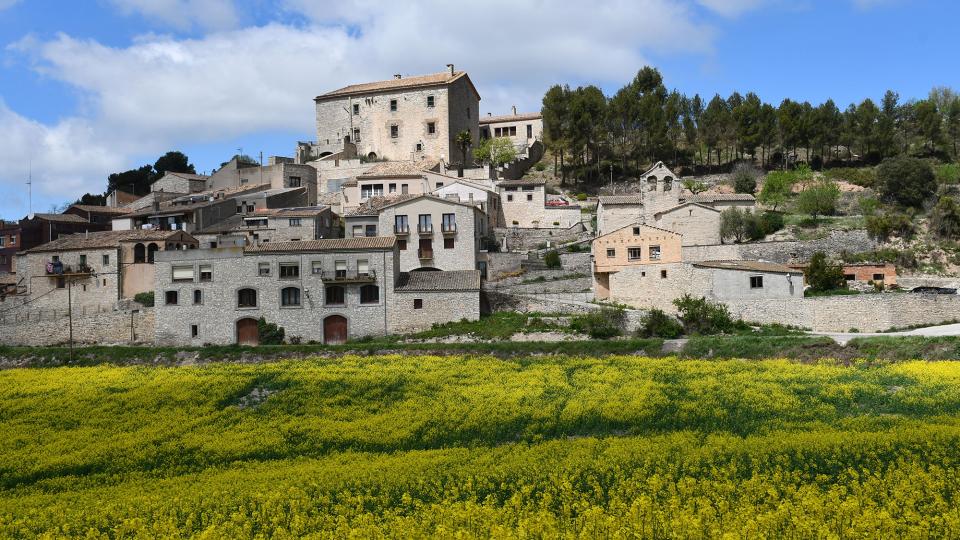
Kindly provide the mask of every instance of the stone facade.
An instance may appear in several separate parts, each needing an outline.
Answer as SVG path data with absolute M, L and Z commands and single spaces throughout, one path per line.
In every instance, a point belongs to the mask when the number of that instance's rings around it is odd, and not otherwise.
M 721 244 L 702 246 L 685 246 L 683 252 L 684 261 L 694 262 L 709 260 L 766 260 L 782 264 L 801 263 L 807 262 L 815 252 L 821 251 L 825 253 L 838 255 L 844 252 L 854 254 L 872 251 L 877 248 L 877 243 L 862 230 L 853 231 L 834 231 L 828 237 L 807 241 L 778 241 L 737 244 Z
M 682 242 L 683 246 L 713 244 L 721 243 L 720 232 L 720 211 L 714 208 L 695 203 L 685 203 L 655 214 L 655 225 L 660 228 L 678 232 L 682 235 Z
M 205 191 L 210 177 L 202 175 L 183 173 L 167 172 L 163 177 L 157 180 L 150 185 L 151 192 L 158 192 L 182 194 L 187 194 Z
M 441 198 L 449 199 L 468 204 L 478 205 L 481 210 L 487 217 L 490 228 L 502 227 L 505 219 L 499 195 L 492 186 L 488 187 L 461 179 L 449 177 L 440 177 L 447 182 L 434 190 L 433 194 Z M 438 177 L 441 175 L 428 175 L 428 177 Z
M 480 140 L 495 137 L 503 137 L 508 138 L 516 148 L 525 149 L 535 142 L 542 140 L 543 125 L 542 116 L 539 112 L 533 113 L 517 113 L 516 107 L 513 107 L 512 114 L 494 116 L 489 114 L 479 120 Z
M 210 176 L 207 182 L 206 190 L 219 190 L 258 185 L 267 186 L 271 189 L 303 188 L 307 191 L 305 205 L 315 205 L 317 201 L 318 187 L 318 169 L 306 164 L 298 164 L 282 161 L 269 165 L 261 166 L 240 164 L 235 157 L 230 162 Z
M 580 207 L 572 204 L 553 206 L 547 206 L 545 187 L 544 181 L 533 181 L 520 180 L 501 182 L 497 184 L 497 190 L 500 196 L 505 227 L 568 229 L 581 221 Z
M 470 131 L 474 141 L 479 140 L 478 122 L 480 97 L 466 73 L 453 71 L 443 73 L 355 85 L 316 97 L 317 151 L 320 157 L 340 151 L 345 143 L 355 144 L 359 155 L 374 159 L 413 160 L 428 157 L 450 161 L 456 148 L 455 137 L 462 130 Z
M 108 345 L 153 344 L 155 318 L 153 309 L 141 308 L 137 310 L 119 310 L 91 311 L 75 310 L 72 317 L 73 340 L 75 344 Z M 21 313 L 16 320 L 6 319 L 0 320 L 0 344 L 15 346 L 54 346 L 68 344 L 70 336 L 70 324 L 64 309 L 54 312 L 30 311 Z

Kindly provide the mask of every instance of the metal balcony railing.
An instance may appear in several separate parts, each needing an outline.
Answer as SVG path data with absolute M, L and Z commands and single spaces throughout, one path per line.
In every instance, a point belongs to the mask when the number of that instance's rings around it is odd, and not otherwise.
M 375 270 L 371 269 L 366 272 L 350 271 L 327 271 L 321 272 L 321 279 L 325 282 L 353 283 L 366 282 L 372 282 L 376 281 L 376 275 Z
M 409 225 L 395 225 L 394 227 L 394 231 L 395 235 L 408 235 L 410 231 L 409 230 Z
M 423 234 L 431 234 L 433 233 L 433 229 L 432 224 L 419 224 L 418 227 L 418 233 Z
M 433 249 L 424 249 L 420 248 L 422 249 L 418 249 L 418 255 L 421 260 L 426 260 L 433 259 Z

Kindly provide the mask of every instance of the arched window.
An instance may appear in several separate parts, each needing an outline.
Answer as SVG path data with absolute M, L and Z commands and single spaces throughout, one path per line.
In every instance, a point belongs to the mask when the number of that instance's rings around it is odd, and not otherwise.
M 663 191 L 671 191 L 672 189 L 673 181 L 672 177 L 668 176 L 667 175 L 664 179 L 664 184 Z
M 375 304 L 379 303 L 379 287 L 376 285 L 367 284 L 360 287 L 360 304 Z
M 377 158 L 377 154 L 374 152 L 370 152 L 369 154 L 368 152 L 367 158 L 370 160 L 376 160 Z
M 156 251 L 160 250 L 159 249 L 158 245 L 154 243 L 150 243 L 147 248 L 147 262 L 153 265 Z
M 345 289 L 341 286 L 327 286 L 325 292 L 325 305 L 345 305 Z
M 657 177 L 653 175 L 652 175 L 648 177 L 647 181 L 648 187 L 648 191 L 656 191 L 657 185 Z
M 257 307 L 257 290 L 250 288 L 239 289 L 237 295 L 238 301 L 237 306 L 242 308 Z
M 295 287 L 286 287 L 281 290 L 281 306 L 287 307 L 300 306 L 301 304 L 301 292 L 299 288 Z
M 134 263 L 144 263 L 146 260 L 146 249 L 143 243 L 137 243 L 134 247 Z

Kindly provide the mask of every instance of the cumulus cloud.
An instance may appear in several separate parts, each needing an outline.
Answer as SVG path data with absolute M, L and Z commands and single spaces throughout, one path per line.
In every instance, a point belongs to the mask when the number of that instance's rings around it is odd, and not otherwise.
M 18 3 L 19 3 L 20 0 L 0 0 L 0 11 L 7 9 Z
M 757 8 L 764 4 L 766 0 L 698 0 L 699 4 L 725 17 L 736 17 L 743 13 Z
M 7 49 L 32 62 L 36 70 L 79 91 L 83 111 L 55 125 L 43 125 L 18 116 L 5 107 L 0 110 L 23 146 L 31 146 L 48 166 L 40 167 L 65 177 L 61 199 L 102 189 L 103 179 L 110 172 L 134 165 L 131 157 L 154 155 L 170 148 L 219 141 L 268 131 L 301 133 L 308 139 L 314 130 L 312 96 L 352 83 L 439 71 L 449 62 L 469 72 L 482 95 L 481 112 L 504 113 L 513 105 L 526 110 L 537 110 L 544 90 L 554 82 L 622 84 L 647 62 L 646 53 L 700 54 L 709 53 L 715 32 L 690 3 L 670 0 L 595 0 L 588 18 L 579 4 L 491 0 L 481 5 L 429 0 L 413 0 L 397 10 L 369 0 L 350 0 L 322 6 L 306 0 L 284 0 L 283 8 L 300 19 L 298 24 L 271 23 L 264 26 L 216 31 L 198 39 L 144 34 L 126 47 L 110 47 L 96 41 L 61 35 L 47 41 L 24 39 Z M 227 1 L 145 0 L 110 0 L 126 9 L 146 14 L 168 12 L 187 6 L 196 14 L 202 5 L 233 9 Z M 26 155 L 7 146 L 8 160 L 0 153 L 0 182 L 23 178 L 16 157 Z
M 237 26 L 239 19 L 232 0 L 109 0 L 125 14 L 138 14 L 171 26 L 179 30 L 189 30 L 195 27 L 218 30 L 233 28 Z

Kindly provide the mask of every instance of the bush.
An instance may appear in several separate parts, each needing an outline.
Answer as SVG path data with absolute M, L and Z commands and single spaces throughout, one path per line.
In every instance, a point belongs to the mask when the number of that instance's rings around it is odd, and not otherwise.
M 747 237 L 747 217 L 750 213 L 739 209 L 738 207 L 731 207 L 721 212 L 720 229 L 720 234 L 721 240 L 733 239 L 737 243 L 744 241 Z
M 651 309 L 642 319 L 640 325 L 636 332 L 637 336 L 647 338 L 656 337 L 668 339 L 674 339 L 680 337 L 683 333 L 683 326 L 675 319 L 659 309 Z
M 551 269 L 557 269 L 561 268 L 561 260 L 559 254 L 556 250 L 551 250 L 545 254 L 544 258 L 544 262 L 547 267 Z
M 607 339 L 621 335 L 625 316 L 624 312 L 619 309 L 611 309 L 605 308 L 600 310 L 572 317 L 570 323 L 570 328 L 580 333 L 586 334 L 595 339 Z
M 938 182 L 942 184 L 955 184 L 960 183 L 960 164 L 952 163 L 948 163 L 946 164 L 942 164 L 936 167 L 935 172 L 935 176 Z
M 539 162 L 534 165 L 534 169 L 537 171 L 544 171 L 546 168 L 546 164 L 542 162 Z
M 840 198 L 840 190 L 838 185 L 832 180 L 828 179 L 824 179 L 807 186 L 799 195 L 797 201 L 797 209 L 799 212 L 809 214 L 816 223 L 818 217 L 824 215 L 831 215 L 835 213 L 837 200 Z
M 830 264 L 824 252 L 815 252 L 805 272 L 805 279 L 811 290 L 815 292 L 831 291 L 846 288 L 846 281 L 843 272 L 842 266 Z
M 871 188 L 875 186 L 877 178 L 875 169 L 870 167 L 862 168 L 854 168 L 843 167 L 825 170 L 824 174 L 827 178 L 845 181 L 862 187 Z
M 912 217 L 904 212 L 890 211 L 875 213 L 866 217 L 865 224 L 868 235 L 878 241 L 885 241 L 895 235 L 902 238 L 911 238 L 915 232 L 915 228 Z
M 782 214 L 772 211 L 768 211 L 761 214 L 756 212 L 752 213 L 748 212 L 744 213 L 744 219 L 746 234 L 749 240 L 754 241 L 760 240 L 768 235 L 780 230 L 784 227 L 784 220 Z
M 953 239 L 960 236 L 960 206 L 953 197 L 945 196 L 940 198 L 936 205 L 931 212 L 930 221 L 930 232 L 942 239 Z
M 584 201 L 588 198 L 586 194 L 584 193 L 578 193 L 575 198 L 576 198 L 577 201 Z
M 907 207 L 920 208 L 935 192 L 937 185 L 933 170 L 929 162 L 920 159 L 903 156 L 885 159 L 878 168 L 877 173 L 878 186 L 881 194 L 884 199 Z
M 773 210 L 787 201 L 791 193 L 795 178 L 794 173 L 783 171 L 773 171 L 767 175 L 757 199 L 761 203 L 772 207 Z
M 875 197 L 869 196 L 866 196 L 859 198 L 858 203 L 859 209 L 862 215 L 867 216 L 874 215 L 880 207 L 880 201 Z
M 134 299 L 137 302 L 146 307 L 154 307 L 155 303 L 155 294 L 153 290 L 148 292 L 143 292 L 135 294 Z
M 734 329 L 736 325 L 725 305 L 709 301 L 705 297 L 695 298 L 685 293 L 683 296 L 673 301 L 678 310 L 678 317 L 687 334 L 706 335 L 728 332 Z
M 276 345 L 283 344 L 285 335 L 285 330 L 274 323 L 268 323 L 263 316 L 258 319 L 257 325 L 259 337 L 259 343 L 262 345 Z
M 568 253 L 578 253 L 588 251 L 589 248 L 584 244 L 576 243 L 570 244 L 567 248 Z
M 733 169 L 732 176 L 735 193 L 755 194 L 759 172 L 752 166 L 744 163 L 740 163 Z

